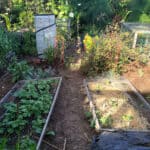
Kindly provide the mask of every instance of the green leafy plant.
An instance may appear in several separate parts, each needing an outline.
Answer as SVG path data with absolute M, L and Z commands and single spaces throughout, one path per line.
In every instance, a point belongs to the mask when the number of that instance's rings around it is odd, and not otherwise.
M 95 120 L 91 119 L 90 122 L 90 126 L 91 128 L 95 128 Z
M 112 125 L 113 121 L 112 117 L 110 116 L 112 115 L 107 115 L 109 116 L 104 116 L 100 117 L 100 119 L 99 120 L 102 125 L 102 126 L 106 127 L 110 127 Z
M 85 115 L 87 119 L 91 119 L 92 117 L 92 113 L 88 111 L 84 113 L 86 114 Z
M 54 60 L 54 48 L 53 47 L 49 47 L 49 48 L 45 50 L 44 55 L 47 60 L 49 64 L 52 64 Z
M 148 59 L 148 51 L 145 50 L 141 53 L 138 47 L 136 51 L 130 48 L 131 42 L 131 35 L 127 32 L 122 33 L 119 28 L 112 25 L 113 26 L 108 26 L 108 28 L 106 28 L 105 33 L 106 34 L 102 33 L 98 36 L 93 37 L 87 34 L 86 35 L 83 41 L 84 45 L 85 52 L 84 57 L 82 60 L 81 66 L 81 70 L 84 74 L 89 75 L 93 75 L 112 70 L 114 73 L 118 73 L 120 74 L 124 72 L 125 66 L 134 61 L 135 62 L 140 65 L 141 64 L 146 64 Z
M 135 118 L 133 116 L 129 115 L 123 115 L 122 118 L 123 120 L 129 122 L 133 120 Z
M 15 52 L 19 51 L 20 42 L 19 37 L 18 35 L 13 33 L 9 32 L 2 28 L 0 28 L 0 69 L 3 69 L 8 66 L 8 61 L 6 60 L 6 56 L 9 51 L 15 51 Z
M 45 121 L 45 120 L 39 117 L 37 119 L 32 121 L 32 127 L 35 132 L 35 133 L 40 134 L 41 134 L 43 125 L 44 125 Z
M 46 135 L 55 136 L 56 135 L 55 131 L 51 130 L 51 131 L 46 132 Z
M 117 99 L 112 98 L 112 99 L 109 100 L 109 104 L 113 107 L 117 107 L 118 105 Z
M 29 67 L 26 61 L 17 62 L 16 58 L 14 58 L 13 63 L 11 63 L 8 67 L 8 71 L 12 74 L 13 78 L 13 80 L 12 78 L 13 82 L 15 82 L 19 80 L 28 78 L 31 73 L 32 69 L 33 68 Z
M 7 142 L 7 138 L 3 137 L 5 138 L 1 138 L 0 141 L 0 150 L 4 150 L 6 148 Z
M 20 52 L 20 54 L 25 55 L 29 55 L 36 56 L 37 54 L 36 45 L 35 38 L 35 34 L 33 32 L 29 31 L 28 32 L 24 32 L 22 38 L 22 47 L 21 45 L 22 49 Z
M 24 150 L 22 149 L 26 150 L 28 149 L 31 150 L 36 150 L 36 142 L 29 137 L 28 136 L 24 136 L 21 140 L 17 142 L 16 146 L 16 150 Z
M 85 114 L 86 119 L 87 119 L 90 124 L 91 129 L 92 128 L 95 128 L 95 120 L 93 120 L 92 115 L 93 114 L 89 111 L 86 111 Z
M 16 149 L 20 150 L 21 149 L 27 149 L 24 147 L 27 147 L 31 149 L 35 149 L 35 142 L 29 137 L 35 134 L 41 134 L 45 120 L 43 117 L 47 114 L 51 106 L 52 99 L 52 95 L 50 93 L 53 87 L 53 84 L 57 83 L 56 81 L 52 80 L 36 80 L 34 81 L 30 81 L 25 84 L 22 89 L 16 92 L 15 92 L 14 96 L 16 97 L 16 101 L 14 102 L 10 102 L 3 105 L 3 109 L 5 109 L 5 113 L 3 118 L 0 123 L 0 136 L 3 137 L 3 135 L 7 135 L 7 137 L 14 135 L 16 135 L 17 139 L 13 140 L 16 141 Z M 20 133 L 24 130 L 25 132 L 27 127 L 29 131 L 22 137 Z M 6 146 L 5 141 L 2 141 L 3 145 Z M 8 144 L 10 138 L 6 138 Z

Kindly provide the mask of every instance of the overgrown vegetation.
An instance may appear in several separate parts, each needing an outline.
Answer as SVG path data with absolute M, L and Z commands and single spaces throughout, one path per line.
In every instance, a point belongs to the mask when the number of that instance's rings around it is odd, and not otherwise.
M 22 35 L 22 41 L 21 45 L 22 43 L 20 53 L 22 55 L 26 55 L 37 56 L 36 43 L 35 37 L 35 33 L 31 32 L 33 31 L 27 31 L 29 32 L 24 32 Z
M 69 39 L 69 35 L 66 35 L 67 31 L 61 30 L 62 29 L 58 30 L 55 43 L 55 45 L 53 48 L 52 46 L 48 48 L 44 51 L 44 56 L 46 60 L 47 58 L 48 63 L 52 65 L 53 64 L 65 63 L 64 62 L 64 54 L 65 50 L 69 44 L 69 41 L 67 41 L 71 39 Z
M 15 32 L 9 32 L 5 29 L 4 28 L 0 28 L 0 70 L 6 69 L 5 68 L 9 65 L 11 58 L 10 54 L 8 53 L 13 53 L 13 55 L 19 56 L 30 55 L 34 56 L 38 53 L 36 51 L 35 36 L 30 32 L 19 33 Z
M 56 15 L 58 19 L 67 19 L 72 18 L 72 24 L 73 24 L 75 28 L 79 28 L 76 26 L 79 22 L 80 30 L 80 31 L 84 31 L 88 29 L 91 30 L 91 27 L 94 26 L 97 28 L 102 29 L 114 20 L 118 22 L 122 20 L 141 22 L 150 22 L 149 11 L 150 13 L 150 1 L 148 0 L 142 0 L 144 1 L 138 0 L 95 0 L 91 1 L 81 0 L 75 1 L 77 0 L 42 0 L 38 1 L 32 0 L 25 0 L 27 1 L 21 0 L 6 0 L 5 2 L 1 2 L 0 9 L 0 13 L 1 17 L 4 21 L 9 30 L 17 30 L 22 28 L 26 28 L 33 29 L 33 22 L 34 14 L 48 13 L 52 13 Z
M 8 67 L 8 71 L 12 74 L 12 81 L 15 82 L 23 79 L 27 79 L 31 74 L 33 72 L 30 72 L 34 69 L 32 68 L 28 65 L 26 61 L 17 62 L 16 58 L 14 58 L 12 62 Z
M 14 32 L 10 33 L 5 30 L 6 29 L 0 28 L 0 69 L 1 69 L 5 68 L 8 64 L 8 60 L 6 60 L 7 55 L 9 51 L 13 51 L 15 52 L 19 51 L 20 41 L 19 36 L 18 38 L 17 34 L 13 33 Z
M 4 104 L 5 113 L 3 118 L 0 123 L 0 129 L 1 143 L 4 143 L 0 146 L 5 149 L 11 147 L 17 147 L 18 150 L 26 149 L 35 149 L 35 142 L 33 137 L 34 135 L 38 135 L 41 133 L 43 126 L 45 122 L 45 117 L 43 116 L 46 116 L 51 106 L 52 100 L 53 95 L 51 94 L 53 89 L 57 85 L 54 85 L 58 82 L 55 80 L 36 80 L 38 81 L 33 81 L 27 82 L 25 86 L 19 91 L 14 94 L 16 98 L 15 102 L 11 102 Z M 11 145 L 7 143 L 12 143 Z M 14 137 L 13 139 L 10 137 Z
M 81 70 L 84 74 L 92 75 L 106 71 L 111 70 L 116 73 L 120 74 L 125 71 L 124 68 L 125 65 L 133 62 L 133 61 L 138 63 L 141 64 L 145 64 L 148 62 L 149 58 L 149 54 L 148 49 L 141 47 L 134 49 L 131 48 L 132 39 L 129 33 L 125 32 L 121 32 L 115 28 L 110 26 L 105 32 L 93 37 L 87 34 L 85 36 L 84 41 L 83 39 L 84 44 L 84 48 L 85 52 L 84 59 L 82 59 L 82 63 Z
M 57 19 L 66 20 L 71 19 L 71 25 L 73 33 L 72 35 L 78 35 L 79 37 L 80 32 L 83 37 L 84 33 L 89 33 L 89 35 L 98 35 L 101 31 L 103 29 L 108 25 L 112 23 L 120 23 L 121 20 L 128 21 L 134 21 L 149 22 L 150 2 L 149 0 L 143 0 L 142 2 L 139 0 L 96 0 L 92 1 L 78 0 L 79 1 L 73 0 L 42 0 L 38 1 L 32 0 L 6 0 L 5 3 L 1 1 L 0 10 L 0 18 L 3 23 L 7 28 L 8 31 L 21 31 L 25 30 L 29 31 L 22 34 L 17 34 L 13 32 L 9 32 L 2 30 L 0 32 L 0 68 L 6 65 L 5 56 L 9 50 L 14 50 L 17 54 L 26 55 L 36 55 L 35 40 L 35 36 L 32 32 L 34 31 L 34 14 L 51 13 L 55 14 Z M 50 63 L 53 58 L 49 58 L 53 55 L 57 58 L 59 57 L 61 61 L 64 61 L 64 52 L 65 44 L 64 40 L 70 41 L 71 36 L 66 32 L 69 36 L 65 36 L 61 33 L 58 37 L 60 38 L 58 45 L 55 49 L 55 54 L 52 54 L 52 50 L 47 51 L 48 58 Z M 104 35 L 100 35 L 100 40 L 102 37 Z M 108 39 L 110 35 L 107 34 Z

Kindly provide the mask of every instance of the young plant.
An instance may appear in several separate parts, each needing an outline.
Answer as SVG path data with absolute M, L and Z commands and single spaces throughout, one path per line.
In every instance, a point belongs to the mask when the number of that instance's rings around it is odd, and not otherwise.
M 92 113 L 88 111 L 86 111 L 85 114 L 85 116 L 87 119 L 91 119 L 92 117 Z
M 90 122 L 90 126 L 91 128 L 95 128 L 95 120 L 91 119 Z
M 112 117 L 111 116 L 111 115 L 107 116 L 102 116 L 99 120 L 102 125 L 102 126 L 106 127 L 110 127 L 112 125 L 113 121 Z
M 23 55 L 27 55 L 36 56 L 37 54 L 36 48 L 35 35 L 30 31 L 26 32 L 24 32 L 23 35 L 22 40 L 23 38 L 22 47 L 22 51 L 20 53 Z
M 46 132 L 46 135 L 53 136 L 57 135 L 56 134 L 55 131 L 51 130 L 51 131 Z
M 115 98 L 113 98 L 109 100 L 109 104 L 113 107 L 117 107 L 118 105 L 117 99 Z
M 54 60 L 54 48 L 53 47 L 49 47 L 49 48 L 45 50 L 44 55 L 47 60 L 49 64 L 52 64 Z
M 123 120 L 129 122 L 133 120 L 135 118 L 133 116 L 129 115 L 123 115 L 122 118 Z
M 92 115 L 93 114 L 89 111 L 87 111 L 86 113 L 85 111 L 85 116 L 90 124 L 91 129 L 92 128 L 95 128 L 95 120 L 93 120 Z
M 28 136 L 24 136 L 21 140 L 17 142 L 16 146 L 16 150 L 36 150 L 36 142 L 33 140 Z

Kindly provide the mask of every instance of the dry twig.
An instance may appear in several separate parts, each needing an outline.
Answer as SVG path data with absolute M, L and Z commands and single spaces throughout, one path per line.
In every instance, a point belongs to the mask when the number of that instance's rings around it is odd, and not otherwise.
M 66 148 L 67 139 L 65 137 L 64 143 L 63 150 L 67 149 Z
M 53 148 L 57 150 L 60 150 L 58 147 L 52 144 L 45 140 L 42 140 L 44 143 Z M 35 138 L 37 140 L 39 140 L 39 138 L 35 136 L 32 137 Z

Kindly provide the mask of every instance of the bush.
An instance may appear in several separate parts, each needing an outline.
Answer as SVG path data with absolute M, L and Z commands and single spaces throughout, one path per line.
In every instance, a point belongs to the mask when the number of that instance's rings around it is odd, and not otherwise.
M 33 27 L 33 20 L 34 16 L 33 18 L 33 12 L 29 10 L 27 11 L 22 11 L 19 15 L 19 20 L 21 27 L 25 28 L 29 28 L 32 29 Z
M 57 34 L 56 38 L 55 53 L 55 58 L 56 58 L 62 62 L 64 62 L 64 57 L 65 49 L 69 47 L 70 46 L 70 42 L 72 42 L 71 39 L 70 35 L 67 35 L 67 32 L 58 31 Z
M 101 73 L 105 71 L 111 70 L 118 73 L 122 73 L 124 70 L 123 66 L 126 64 L 130 63 L 132 61 L 136 61 L 140 62 L 143 57 L 145 58 L 143 63 L 143 64 L 147 62 L 147 58 L 145 54 L 140 52 L 139 50 L 132 49 L 128 48 L 130 47 L 130 41 L 131 41 L 129 33 L 123 33 L 116 31 L 111 32 L 108 30 L 109 31 L 104 34 L 102 34 L 99 36 L 92 37 L 87 34 L 85 37 L 83 43 L 84 41 L 85 52 L 84 59 L 82 59 L 81 71 L 85 74 L 92 75 L 97 73 Z
M 23 79 L 28 79 L 26 78 L 30 77 L 31 71 L 32 73 L 33 68 L 32 68 L 28 65 L 26 61 L 17 62 L 16 58 L 14 58 L 13 62 L 9 65 L 8 70 L 12 75 L 12 81 L 15 82 L 16 82 Z
M 53 64 L 56 59 L 57 63 L 57 64 L 62 63 L 64 63 L 64 57 L 65 49 L 68 45 L 69 46 L 69 36 L 67 37 L 66 33 L 62 31 L 59 30 L 57 33 L 56 39 L 54 47 L 50 47 L 45 50 L 44 55 L 46 59 L 47 59 L 49 64 Z M 68 40 L 66 40 L 67 38 Z
M 8 32 L 5 30 L 1 28 L 0 29 L 0 69 L 2 69 L 6 67 L 7 65 L 7 63 L 6 56 L 9 51 L 13 51 L 18 52 L 20 49 L 20 39 L 18 35 L 16 33 L 12 32 Z
M 35 34 L 33 32 L 29 31 L 28 32 L 24 32 L 22 36 L 22 47 L 21 45 L 22 48 L 20 52 L 20 54 L 26 55 L 30 55 L 35 56 L 37 55 L 36 45 Z
M 44 55 L 47 60 L 49 64 L 52 64 L 54 60 L 54 51 L 55 51 L 53 47 L 50 47 L 46 49 L 44 53 Z

